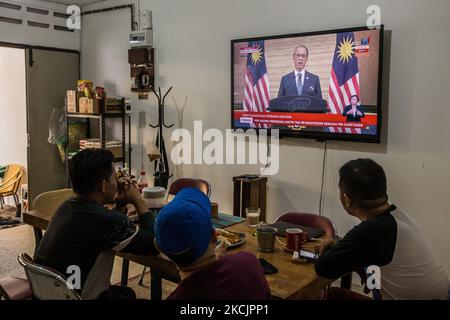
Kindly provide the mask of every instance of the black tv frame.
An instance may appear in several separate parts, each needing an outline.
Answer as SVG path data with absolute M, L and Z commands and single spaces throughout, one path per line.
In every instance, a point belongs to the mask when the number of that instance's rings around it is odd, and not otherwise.
M 279 129 L 279 134 L 280 138 L 287 137 L 305 138 L 316 139 L 319 141 L 332 140 L 339 140 L 360 142 L 381 143 L 382 116 L 382 86 L 384 39 L 384 25 L 381 25 L 375 28 L 369 28 L 365 26 L 361 27 L 356 27 L 318 31 L 299 33 L 278 35 L 254 37 L 250 38 L 234 39 L 231 40 L 231 99 L 231 127 L 233 130 L 242 129 L 244 132 L 251 129 L 256 130 L 259 134 L 259 128 L 235 127 L 234 122 L 234 44 L 238 42 L 245 42 L 263 40 L 267 40 L 297 37 L 331 34 L 345 32 L 366 31 L 375 29 L 380 31 L 379 46 L 379 57 L 377 99 L 377 135 L 362 135 L 358 134 L 338 133 L 323 132 L 297 131 L 286 129 Z M 271 129 L 267 129 L 269 134 Z

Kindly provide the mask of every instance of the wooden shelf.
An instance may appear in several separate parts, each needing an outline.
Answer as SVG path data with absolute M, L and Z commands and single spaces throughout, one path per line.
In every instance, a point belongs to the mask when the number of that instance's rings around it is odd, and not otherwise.
M 92 118 L 99 119 L 100 117 L 100 115 L 95 114 L 91 114 L 73 113 L 67 113 L 67 117 L 72 118 Z
M 113 163 L 120 163 L 124 166 L 127 158 L 125 150 L 126 146 L 125 140 L 126 134 L 125 130 L 126 126 L 125 121 L 126 117 L 125 106 L 125 98 L 120 99 L 116 99 L 118 103 L 113 106 L 122 106 L 120 112 L 115 112 L 116 109 L 107 110 L 106 101 L 101 101 L 103 102 L 100 107 L 100 113 L 92 114 L 94 113 L 89 113 L 67 112 L 67 105 L 66 108 L 66 135 L 69 141 L 71 141 L 69 125 L 74 119 L 79 119 L 86 123 L 86 130 L 85 139 L 94 138 L 91 133 L 91 126 L 96 124 L 97 120 L 99 125 L 99 133 L 97 138 L 100 140 L 100 147 L 107 149 L 106 144 L 106 127 L 107 119 L 115 118 L 116 119 L 121 119 L 122 129 L 121 146 L 120 153 L 116 150 L 110 150 L 114 154 Z M 66 146 L 66 168 L 67 186 L 70 187 L 69 170 L 69 162 L 73 155 L 69 155 Z M 77 143 L 79 147 L 79 141 Z
M 93 114 L 75 113 L 67 113 L 67 117 L 72 118 L 89 118 L 100 119 L 101 117 L 106 118 L 122 118 L 123 114 L 121 113 L 113 113 L 97 114 Z

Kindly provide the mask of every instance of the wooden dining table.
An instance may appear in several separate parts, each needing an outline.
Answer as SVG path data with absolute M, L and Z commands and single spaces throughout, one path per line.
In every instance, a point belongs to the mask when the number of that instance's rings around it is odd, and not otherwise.
M 274 251 L 270 253 L 258 251 L 257 240 L 255 234 L 255 228 L 248 227 L 247 222 L 243 221 L 225 228 L 226 230 L 234 232 L 243 233 L 246 235 L 246 241 L 238 247 L 227 250 L 226 254 L 231 254 L 242 251 L 252 252 L 259 258 L 263 258 L 273 265 L 278 269 L 277 273 L 266 275 L 271 291 L 273 299 L 314 299 L 319 298 L 322 290 L 334 281 L 318 276 L 315 272 L 313 263 L 301 264 L 296 264 L 291 261 L 292 254 L 284 251 L 282 244 L 277 241 L 275 245 Z M 152 300 L 158 300 L 162 299 L 162 278 L 176 283 L 180 280 L 177 268 L 173 262 L 162 256 L 141 255 L 119 252 L 117 255 L 123 259 L 121 282 L 122 285 L 127 285 L 128 279 L 128 266 L 130 261 L 146 266 L 150 268 L 151 284 L 150 288 Z M 50 214 L 43 213 L 35 210 L 22 213 L 24 222 L 32 226 L 35 232 L 36 246 L 37 247 L 42 237 L 42 231 L 47 228 L 51 218 Z

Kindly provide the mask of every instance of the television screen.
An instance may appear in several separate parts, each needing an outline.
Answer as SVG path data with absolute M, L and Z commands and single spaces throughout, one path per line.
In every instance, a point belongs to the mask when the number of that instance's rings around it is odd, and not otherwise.
M 280 129 L 280 136 L 293 136 L 323 139 L 340 139 L 373 142 L 380 142 L 381 116 L 381 83 L 383 27 L 375 29 L 369 29 L 365 27 L 288 35 L 232 40 L 231 44 L 232 64 L 232 129 Z

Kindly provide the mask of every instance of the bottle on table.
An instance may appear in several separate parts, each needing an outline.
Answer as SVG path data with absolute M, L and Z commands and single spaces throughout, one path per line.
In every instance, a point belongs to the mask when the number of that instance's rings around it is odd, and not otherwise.
M 116 174 L 117 178 L 119 179 L 123 177 L 124 175 L 124 173 L 121 167 L 118 167 Z
M 143 191 L 141 190 L 147 187 L 148 187 L 148 181 L 147 177 L 145 173 L 145 171 L 142 171 L 138 180 L 138 187 L 141 192 Z
M 128 165 L 128 163 L 125 163 L 123 170 L 124 175 L 130 177 L 131 175 Z

